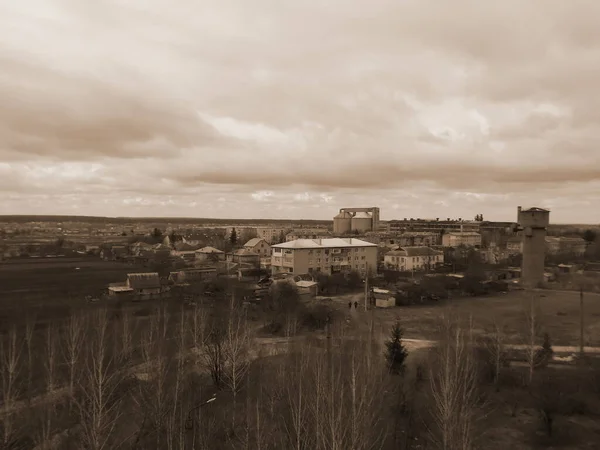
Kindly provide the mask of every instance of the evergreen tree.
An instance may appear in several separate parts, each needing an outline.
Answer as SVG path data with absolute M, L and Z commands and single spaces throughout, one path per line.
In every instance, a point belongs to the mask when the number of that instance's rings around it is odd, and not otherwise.
M 551 360 L 554 352 L 551 343 L 550 338 L 548 333 L 544 333 L 542 347 L 537 350 L 536 355 L 536 365 L 539 367 L 545 367 Z
M 230 240 L 231 244 L 235 246 L 237 242 L 237 233 L 235 229 L 236 228 L 232 228 L 231 234 L 230 236 Z
M 400 324 L 397 320 L 391 331 L 390 339 L 385 343 L 386 347 L 386 351 L 385 355 L 388 365 L 390 373 L 395 374 L 403 374 L 405 367 L 405 362 L 408 352 L 402 341 L 403 331 Z

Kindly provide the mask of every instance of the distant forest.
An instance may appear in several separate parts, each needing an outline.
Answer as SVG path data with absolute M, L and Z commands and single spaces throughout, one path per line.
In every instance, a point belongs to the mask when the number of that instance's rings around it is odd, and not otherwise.
M 53 216 L 42 215 L 38 216 L 32 215 L 0 215 L 0 222 L 18 223 L 37 222 L 77 222 L 94 223 L 115 224 L 138 223 L 174 223 L 197 224 L 201 225 L 208 224 L 219 224 L 223 225 L 234 224 L 278 224 L 285 225 L 290 223 L 304 225 L 329 225 L 332 220 L 290 219 L 228 219 L 206 218 L 144 217 L 107 217 L 85 216 L 66 216 L 61 215 Z

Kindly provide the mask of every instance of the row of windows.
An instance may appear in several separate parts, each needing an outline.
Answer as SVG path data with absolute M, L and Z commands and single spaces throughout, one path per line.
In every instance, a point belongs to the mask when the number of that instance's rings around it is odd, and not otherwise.
M 424 261 L 441 261 L 442 259 L 441 255 L 436 256 L 412 257 L 412 262 L 420 262 L 422 257 L 423 262 Z M 394 262 L 407 262 L 411 260 L 411 257 L 404 257 L 392 256 L 390 257 L 393 263 Z

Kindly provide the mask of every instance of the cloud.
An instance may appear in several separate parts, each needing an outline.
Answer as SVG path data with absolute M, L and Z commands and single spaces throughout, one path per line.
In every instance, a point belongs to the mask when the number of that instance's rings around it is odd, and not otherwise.
M 256 0 L 250 9 L 240 0 L 225 0 L 204 6 L 200 15 L 194 2 L 182 0 L 176 9 L 164 0 L 150 0 L 139 5 L 119 0 L 82 4 L 68 0 L 4 2 L 0 9 L 0 191 L 8 200 L 1 211 L 13 213 L 68 212 L 73 208 L 88 214 L 106 214 L 112 207 L 122 215 L 284 215 L 330 217 L 338 206 L 378 204 L 391 215 L 467 216 L 481 212 L 495 217 L 512 216 L 516 205 L 551 201 L 562 221 L 600 221 L 600 213 L 580 203 L 600 197 L 599 111 L 593 95 L 599 88 L 600 58 L 600 4 L 583 0 L 508 1 L 491 4 L 468 0 L 443 3 L 426 0 L 331 1 L 326 4 L 312 0 L 294 3 Z M 56 200 L 69 193 L 70 202 Z

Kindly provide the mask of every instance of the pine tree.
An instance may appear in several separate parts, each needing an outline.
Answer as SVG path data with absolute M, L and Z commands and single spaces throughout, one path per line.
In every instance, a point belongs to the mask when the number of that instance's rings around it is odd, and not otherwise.
M 550 338 L 548 333 L 544 333 L 542 347 L 537 350 L 536 355 L 536 366 L 541 367 L 545 367 L 551 360 L 554 352 L 551 343 Z
M 230 241 L 232 245 L 236 245 L 237 241 L 237 233 L 235 229 L 236 228 L 232 228 L 231 234 L 230 237 Z
M 397 320 L 391 331 L 390 339 L 386 343 L 386 352 L 385 356 L 387 361 L 390 373 L 395 374 L 401 374 L 404 372 L 406 356 L 408 356 L 408 352 L 402 341 L 403 331 L 400 324 Z

